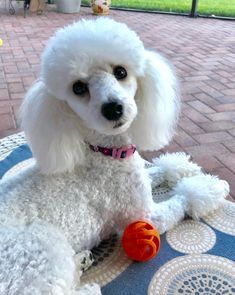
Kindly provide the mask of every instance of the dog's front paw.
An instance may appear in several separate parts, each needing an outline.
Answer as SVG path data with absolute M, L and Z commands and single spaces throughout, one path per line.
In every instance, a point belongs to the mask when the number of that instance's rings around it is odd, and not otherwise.
M 92 284 L 87 284 L 83 286 L 82 286 L 73 293 L 73 295 L 102 295 L 100 287 L 96 284 L 94 283 Z
M 78 253 L 74 257 L 77 269 L 83 272 L 90 268 L 94 261 L 94 258 L 92 252 L 88 250 L 85 250 L 85 251 Z
M 179 181 L 174 189 L 174 193 L 177 194 L 184 195 L 187 200 L 187 209 L 186 211 L 188 215 L 196 219 L 206 215 L 212 211 L 220 207 L 224 201 L 224 198 L 228 195 L 229 191 L 229 186 L 227 182 L 219 179 L 216 176 L 200 174 L 192 177 L 181 179 L 183 180 Z
M 154 214 L 151 219 L 151 222 L 159 233 L 160 234 L 162 234 L 166 232 L 167 230 L 167 226 L 165 220 L 165 219 L 162 215 L 158 214 Z

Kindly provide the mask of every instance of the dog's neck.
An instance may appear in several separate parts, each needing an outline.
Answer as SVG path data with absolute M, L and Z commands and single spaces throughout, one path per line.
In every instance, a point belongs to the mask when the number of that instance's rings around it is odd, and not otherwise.
M 85 137 L 85 142 L 86 142 L 94 146 L 100 146 L 109 148 L 116 147 L 121 147 L 130 144 L 132 144 L 131 139 L 129 136 L 127 132 L 117 135 L 113 135 L 107 136 L 109 135 L 104 135 L 100 134 L 95 131 L 91 131 L 87 133 Z

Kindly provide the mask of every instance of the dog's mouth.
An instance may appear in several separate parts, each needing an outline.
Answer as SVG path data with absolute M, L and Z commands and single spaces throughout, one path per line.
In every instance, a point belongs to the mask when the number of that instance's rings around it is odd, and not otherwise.
M 122 122 L 119 121 L 115 122 L 115 124 L 113 128 L 115 129 L 118 128 L 122 127 L 125 123 L 126 122 Z

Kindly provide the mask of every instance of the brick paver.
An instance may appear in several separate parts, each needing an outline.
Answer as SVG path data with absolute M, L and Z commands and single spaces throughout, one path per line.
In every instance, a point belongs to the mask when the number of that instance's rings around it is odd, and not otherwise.
M 117 20 L 125 22 L 132 28 L 137 31 L 147 48 L 157 50 L 170 59 L 175 67 L 181 83 L 182 101 L 182 113 L 177 134 L 174 140 L 164 151 L 184 151 L 190 154 L 208 172 L 216 174 L 230 182 L 231 190 L 231 196 L 235 198 L 235 65 L 235 22 L 199 18 L 195 19 L 185 17 L 117 11 L 112 10 L 110 15 Z M 74 15 L 57 14 L 53 8 L 42 16 L 30 15 L 24 20 L 21 9 L 15 16 L 10 16 L 0 7 L 0 37 L 4 42 L 4 46 L 0 48 L 0 138 L 18 130 L 17 113 L 19 106 L 26 91 L 34 80 L 38 77 L 40 55 L 48 39 L 57 28 L 82 18 L 94 18 L 88 8 L 82 8 L 80 14 Z M 151 157 L 157 153 L 146 153 L 146 157 Z

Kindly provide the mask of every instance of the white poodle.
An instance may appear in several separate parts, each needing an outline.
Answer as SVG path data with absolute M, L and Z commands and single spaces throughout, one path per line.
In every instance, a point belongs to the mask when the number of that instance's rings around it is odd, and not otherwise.
M 125 25 L 106 18 L 102 18 L 95 20 L 81 21 L 58 31 L 50 41 L 43 55 L 40 78 L 28 92 L 22 107 L 22 124 L 31 148 L 36 159 L 36 164 L 16 175 L 2 180 L 0 190 L 0 295 L 31 295 L 100 294 L 100 288 L 96 284 L 81 286 L 79 280 L 85 263 L 89 265 L 92 259 L 87 251 L 98 244 L 112 233 L 122 230 L 128 224 L 138 219 L 149 219 L 161 233 L 171 228 L 184 218 L 185 214 L 198 218 L 217 208 L 221 203 L 228 192 L 228 184 L 214 177 L 203 174 L 198 166 L 190 162 L 185 154 L 166 155 L 154 160 L 155 166 L 149 169 L 144 169 L 145 163 L 136 150 L 155 150 L 163 147 L 169 142 L 173 135 L 179 112 L 179 103 L 176 80 L 171 68 L 161 56 L 145 49 L 137 35 Z M 155 203 L 152 198 L 151 187 L 152 180 L 155 185 L 166 179 L 172 188 L 172 199 L 161 203 Z

